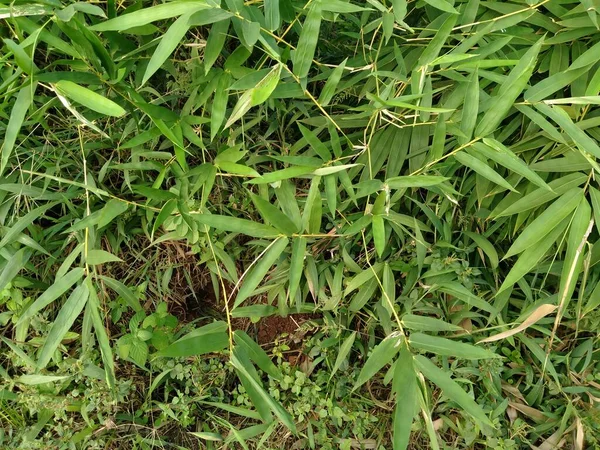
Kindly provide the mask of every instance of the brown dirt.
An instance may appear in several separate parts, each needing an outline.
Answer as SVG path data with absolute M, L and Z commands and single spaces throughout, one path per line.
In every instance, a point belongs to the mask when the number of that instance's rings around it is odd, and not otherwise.
M 302 314 L 291 314 L 286 317 L 276 316 L 272 316 L 261 319 L 256 326 L 257 328 L 257 342 L 262 345 L 273 343 L 277 337 L 285 333 L 286 334 L 293 338 L 299 338 L 303 336 L 295 336 L 302 324 L 311 319 L 318 317 L 317 315 L 304 313 Z

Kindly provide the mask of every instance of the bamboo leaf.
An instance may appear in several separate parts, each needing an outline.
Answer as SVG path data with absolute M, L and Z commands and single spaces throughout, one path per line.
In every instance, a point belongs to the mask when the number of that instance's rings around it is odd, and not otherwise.
M 480 137 L 484 137 L 494 132 L 510 110 L 516 100 L 528 83 L 536 63 L 539 52 L 544 41 L 544 38 L 540 38 L 522 57 L 490 101 L 493 106 L 488 109 L 483 117 L 478 124 L 475 132 L 475 136 Z
M 287 238 L 278 238 L 264 254 L 245 278 L 239 290 L 234 302 L 233 309 L 240 305 L 245 300 L 249 297 L 264 278 L 275 262 L 286 248 L 289 241 Z
M 63 338 L 69 330 L 83 309 L 89 297 L 89 292 L 86 285 L 82 284 L 75 289 L 60 310 L 58 315 L 54 321 L 40 351 L 36 369 L 40 370 L 46 367 Z
M 411 333 L 409 340 L 409 345 L 417 349 L 440 355 L 468 359 L 482 359 L 497 358 L 501 356 L 486 349 L 469 344 L 431 335 L 416 332 L 418 333 Z
M 319 37 L 319 32 L 321 24 L 321 1 L 317 0 L 312 2 L 306 17 L 304 21 L 298 44 L 292 58 L 293 62 L 293 71 L 296 76 L 301 79 L 307 76 L 311 66 Z
M 448 373 L 439 368 L 428 359 L 420 355 L 415 357 L 415 364 L 418 370 L 422 372 L 425 377 L 431 381 L 441 389 L 445 395 L 460 406 L 477 421 L 481 424 L 493 427 L 492 423 L 478 404 L 452 379 Z

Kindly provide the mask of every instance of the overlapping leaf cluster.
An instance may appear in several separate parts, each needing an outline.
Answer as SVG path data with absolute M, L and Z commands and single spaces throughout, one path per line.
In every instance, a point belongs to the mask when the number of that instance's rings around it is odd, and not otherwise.
M 407 1 L 283 0 L 196 0 L 100 4 L 48 2 L 17 2 L 0 6 L 4 40 L 0 86 L 3 142 L 0 165 L 0 220 L 2 224 L 0 289 L 22 288 L 29 298 L 3 312 L 4 342 L 24 363 L 3 373 L 16 381 L 55 382 L 53 364 L 80 344 L 98 346 L 105 382 L 116 384 L 114 343 L 107 328 L 107 299 L 121 297 L 132 315 L 144 309 L 134 291 L 147 278 L 119 277 L 109 270 L 120 260 L 178 241 L 209 271 L 224 319 L 173 340 L 149 358 L 186 357 L 224 350 L 263 422 L 280 421 L 294 436 L 304 433 L 263 385 L 264 375 L 282 377 L 266 352 L 241 330 L 234 331 L 233 319 L 310 312 L 337 324 L 339 352 L 331 368 L 332 380 L 347 363 L 361 366 L 354 393 L 366 383 L 384 386 L 394 408 L 392 448 L 405 449 L 417 433 L 426 435 L 433 449 L 443 445 L 440 421 L 466 444 L 572 446 L 596 443 L 597 360 L 600 194 L 598 183 L 600 148 L 600 37 L 597 1 L 531 1 L 429 0 Z M 131 334 L 123 357 L 144 366 L 149 352 L 142 335 Z M 30 330 L 40 315 L 51 324 L 41 337 Z

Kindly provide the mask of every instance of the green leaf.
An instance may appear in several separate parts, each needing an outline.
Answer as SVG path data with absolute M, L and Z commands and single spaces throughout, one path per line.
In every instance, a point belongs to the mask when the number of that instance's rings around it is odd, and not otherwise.
M 289 297 L 292 302 L 295 298 L 298 289 L 303 272 L 307 241 L 305 237 L 294 237 L 292 243 L 292 250 L 289 273 Z
M 227 88 L 229 87 L 231 75 L 227 72 L 225 72 L 220 74 L 215 92 L 211 110 L 210 135 L 211 141 L 215 139 L 223 122 L 225 116 L 229 94 Z
M 27 375 L 22 375 L 15 380 L 18 383 L 28 385 L 37 385 L 67 380 L 71 378 L 71 376 L 67 375 L 60 376 L 52 375 L 32 374 Z
M 388 336 L 375 347 L 362 368 L 353 388 L 355 390 L 371 378 L 386 365 L 391 362 L 394 357 L 399 351 L 403 341 L 402 335 L 398 333 L 393 333 Z
M 476 68 L 470 75 L 465 92 L 462 115 L 461 116 L 460 129 L 465 137 L 457 136 L 458 142 L 462 145 L 464 145 L 471 140 L 476 123 L 479 109 L 479 82 L 478 69 Z
M 416 374 L 413 362 L 413 357 L 406 345 L 403 345 L 394 367 L 393 390 L 396 394 L 396 406 L 394 411 L 393 432 L 393 450 L 404 450 L 409 446 L 412 423 L 417 410 L 417 400 L 418 390 Z
M 249 357 L 259 368 L 268 374 L 273 378 L 277 380 L 282 380 L 283 375 L 279 368 L 275 366 L 265 351 L 244 332 L 240 330 L 236 330 L 234 333 L 234 339 L 237 345 L 242 346 Z
M 486 349 L 469 344 L 440 337 L 432 336 L 418 332 L 410 334 L 409 342 L 410 346 L 421 350 L 440 355 L 468 359 L 480 359 L 497 358 L 501 356 Z
M 55 87 L 59 93 L 72 100 L 92 110 L 105 115 L 117 117 L 124 115 L 126 111 L 116 103 L 93 91 L 70 81 L 63 80 L 56 83 Z
M 9 160 L 14 148 L 14 146 L 20 131 L 27 112 L 33 100 L 33 94 L 38 84 L 35 83 L 21 88 L 18 94 L 13 107 L 11 111 L 9 121 L 5 131 L 3 144 L 1 150 L 2 151 L 0 173 L 4 173 Z
M 585 132 L 575 125 L 565 110 L 558 106 L 549 106 L 545 104 L 536 104 L 535 107 L 541 112 L 556 122 L 569 136 L 581 151 L 585 152 L 597 158 L 600 158 L 600 148 L 596 142 L 585 133 Z
M 411 176 L 401 176 L 389 178 L 386 180 L 386 184 L 392 189 L 417 188 L 427 187 L 434 186 L 438 185 L 448 180 L 447 177 L 427 175 L 413 175 Z
M 489 260 L 492 269 L 497 269 L 499 262 L 499 258 L 496 250 L 493 244 L 488 241 L 485 237 L 479 234 L 469 231 L 464 231 L 465 235 L 472 239 L 475 243 L 487 256 Z
M 271 172 L 263 173 L 260 177 L 250 180 L 246 181 L 246 183 L 251 184 L 259 184 L 274 183 L 280 181 L 305 175 L 312 173 L 315 169 L 314 167 L 306 166 L 295 166 Z
M 255 237 L 274 237 L 280 234 L 276 229 L 270 226 L 244 219 L 220 215 L 210 214 L 191 213 L 192 217 L 198 222 L 221 231 L 226 231 L 244 234 Z
M 89 294 L 88 301 L 88 305 L 91 314 L 93 326 L 100 350 L 105 370 L 106 378 L 107 383 L 110 389 L 114 389 L 116 384 L 116 380 L 113 353 L 105 327 L 105 322 L 101 316 L 100 311 L 100 305 L 97 294 L 90 277 L 88 277 L 85 281 Z
M 260 397 L 260 399 L 281 421 L 292 433 L 296 434 L 296 427 L 290 414 L 277 402 L 268 394 L 256 379 L 252 376 L 248 366 L 242 361 L 238 352 L 234 351 L 231 357 L 231 363 L 239 373 Z
M 347 62 L 347 58 L 338 65 L 333 69 L 321 91 L 320 95 L 318 99 L 318 103 L 322 106 L 328 105 L 335 95 L 336 89 L 341 79 Z
M 497 92 L 489 101 L 490 106 L 483 117 L 478 124 L 475 133 L 475 137 L 484 137 L 494 132 L 505 118 L 516 100 L 528 83 L 534 69 L 540 49 L 545 39 L 541 37 L 523 56 L 512 70 L 500 87 Z
M 376 251 L 379 257 L 381 257 L 384 251 L 386 246 L 385 237 L 385 225 L 383 217 L 380 215 L 374 215 L 372 219 L 372 224 L 373 238 Z
M 267 28 L 271 31 L 275 31 L 279 28 L 281 24 L 280 7 L 280 0 L 264 0 L 264 8 L 266 24 Z
M 191 13 L 191 12 L 178 18 L 168 29 L 163 35 L 146 68 L 141 84 L 144 85 L 161 66 L 180 44 L 189 29 L 188 23 Z
M 506 276 L 503 283 L 496 293 L 498 295 L 505 290 L 512 286 L 522 278 L 536 266 L 564 231 L 568 224 L 568 218 L 565 218 L 559 225 L 555 227 L 547 235 L 543 235 L 541 239 L 533 245 L 526 249 L 521 255 Z
M 480 175 L 489 180 L 501 186 L 514 192 L 516 192 L 512 185 L 509 183 L 500 175 L 488 165 L 479 159 L 469 154 L 464 151 L 460 151 L 454 155 L 455 159 L 463 165 L 473 170 Z
M 40 370 L 46 367 L 63 338 L 69 330 L 83 309 L 89 297 L 89 292 L 86 285 L 82 284 L 75 289 L 60 310 L 58 315 L 54 321 L 40 351 L 36 369 Z
M 331 370 L 329 380 L 331 380 L 335 374 L 339 369 L 343 363 L 350 352 L 354 343 L 356 336 L 356 331 L 354 331 L 346 338 L 340 347 L 333 367 Z
M 564 258 L 560 281 L 559 292 L 559 302 L 560 308 L 558 314 L 561 315 L 568 305 L 575 289 L 582 267 L 585 244 L 592 229 L 593 224 L 591 207 L 585 198 L 582 198 L 578 206 L 573 215 L 567 238 L 567 250 Z
M 402 317 L 402 323 L 407 329 L 417 331 L 429 331 L 433 332 L 452 331 L 459 331 L 464 330 L 460 327 L 432 317 L 415 315 L 411 314 L 404 314 Z
M 234 309 L 250 296 L 258 286 L 272 266 L 287 246 L 289 241 L 288 238 L 282 237 L 284 238 L 278 238 L 265 252 L 245 278 L 239 290 L 234 302 L 233 309 Z
M 254 194 L 250 193 L 250 196 L 254 204 L 259 211 L 264 220 L 269 223 L 283 233 L 289 236 L 299 231 L 298 227 L 282 212 L 278 208 L 262 198 Z
M 293 71 L 296 76 L 301 79 L 307 76 L 311 66 L 319 37 L 319 33 L 321 22 L 321 0 L 314 0 L 311 4 L 303 25 L 299 40 L 295 51 L 292 58 L 293 62 Z
M 256 106 L 261 104 L 269 98 L 279 82 L 282 68 L 282 64 L 277 64 L 256 86 L 251 92 L 251 106 Z
M 86 259 L 87 263 L 91 265 L 96 265 L 103 264 L 109 262 L 118 262 L 122 260 L 116 256 L 106 251 L 102 250 L 90 250 L 87 252 Z
M 586 175 L 579 173 L 573 173 L 552 181 L 547 185 L 553 190 L 551 191 L 544 189 L 537 189 L 518 200 L 496 215 L 496 217 L 501 217 L 521 213 L 532 209 L 542 205 L 554 199 L 576 187 L 586 182 L 588 178 Z
M 211 26 L 204 50 L 204 66 L 205 74 L 208 74 L 211 68 L 217 60 L 222 50 L 225 43 L 230 25 L 230 18 L 216 22 Z
M 228 346 L 229 342 L 227 331 L 227 324 L 221 321 L 217 321 L 193 330 L 154 355 L 156 357 L 182 358 L 210 353 L 218 352 L 224 349 Z
M 472 146 L 480 154 L 486 158 L 491 159 L 497 163 L 518 174 L 529 180 L 536 185 L 546 189 L 551 190 L 544 180 L 532 170 L 519 158 L 509 149 L 499 142 L 493 139 L 484 138 L 484 143 L 475 142 Z
M 448 373 L 439 368 L 428 359 L 420 355 L 415 357 L 416 367 L 422 372 L 424 376 L 440 388 L 447 397 L 456 403 L 481 424 L 486 425 L 493 428 L 493 425 L 480 406 L 452 379 Z
M 70 271 L 63 277 L 57 280 L 40 296 L 25 310 L 19 319 L 18 324 L 23 323 L 31 318 L 36 314 L 63 294 L 84 276 L 84 268 L 75 268 Z
M 90 30 L 97 31 L 123 31 L 131 28 L 138 27 L 157 21 L 179 16 L 201 9 L 207 9 L 212 7 L 210 2 L 204 1 L 198 1 L 193 0 L 189 1 L 174 1 L 138 10 L 97 24 L 90 27 Z
M 581 188 L 573 188 L 562 196 L 546 209 L 532 222 L 527 227 L 514 242 L 505 255 L 504 259 L 522 252 L 536 243 L 546 236 L 566 217 L 577 207 L 584 193 Z
M 448 1 L 444 0 L 424 0 L 426 4 L 427 3 L 435 8 L 448 13 L 454 14 L 458 14 L 458 12 Z
M 10 259 L 8 259 L 0 275 L 0 291 L 3 291 L 7 284 L 11 282 L 18 273 L 24 268 L 32 254 L 31 250 L 25 247 L 23 247 L 14 253 Z
M 297 124 L 304 138 L 308 143 L 311 147 L 324 162 L 328 162 L 332 159 L 331 154 L 327 146 L 320 141 L 316 134 L 307 128 L 300 124 Z

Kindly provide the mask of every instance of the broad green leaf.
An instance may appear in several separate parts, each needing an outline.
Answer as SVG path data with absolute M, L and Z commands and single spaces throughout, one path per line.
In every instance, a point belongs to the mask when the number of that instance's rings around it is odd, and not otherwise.
M 268 100 L 274 90 L 279 82 L 282 66 L 281 64 L 277 64 L 251 91 L 251 107 L 256 106 L 261 104 Z
M 101 95 L 89 89 L 67 80 L 63 81 L 60 81 L 55 84 L 55 87 L 59 93 L 72 100 L 92 110 L 105 115 L 117 117 L 124 115 L 126 111 L 121 106 Z
M 393 333 L 388 336 L 376 346 L 363 366 L 354 385 L 353 390 L 355 390 L 370 379 L 386 365 L 390 363 L 394 357 L 399 351 L 403 341 L 402 335 L 398 333 Z
M 1 149 L 1 161 L 0 174 L 3 173 L 6 168 L 26 115 L 27 111 L 32 103 L 33 99 L 33 94 L 36 90 L 37 84 L 35 83 L 30 85 L 27 85 L 20 89 L 10 114 L 10 117 L 5 131 L 3 143 Z
M 84 276 L 84 268 L 76 268 L 69 271 L 62 279 L 57 279 L 53 285 L 52 285 L 25 310 L 19 319 L 18 324 L 26 321 L 33 317 L 36 313 L 40 311 L 66 292 L 70 288 Z
M 494 269 L 498 268 L 499 262 L 499 258 L 496 250 L 493 244 L 487 240 L 484 236 L 470 231 L 464 231 L 465 234 L 474 241 L 477 246 L 485 253 L 489 260 L 490 266 Z
M 538 110 L 557 123 L 575 143 L 580 150 L 589 154 L 597 158 L 600 158 L 600 146 L 582 130 L 574 124 L 566 111 L 560 107 L 556 106 L 549 106 L 541 103 L 534 105 Z
M 30 258 L 32 253 L 27 247 L 23 247 L 15 252 L 10 259 L 8 259 L 2 270 L 0 277 L 0 291 L 3 291 L 4 289 L 26 265 Z
M 192 217 L 201 224 L 209 226 L 221 231 L 226 231 L 244 234 L 255 237 L 274 237 L 280 234 L 276 229 L 270 226 L 244 219 L 222 215 L 208 214 L 192 213 Z
M 578 206 L 573 215 L 572 221 L 569 228 L 567 240 L 567 250 L 564 258 L 560 281 L 559 294 L 559 302 L 560 308 L 558 314 L 561 315 L 565 310 L 570 301 L 574 291 L 582 268 L 585 246 L 593 225 L 591 207 L 585 198 L 582 198 Z
M 217 321 L 193 330 L 168 346 L 168 347 L 153 356 L 157 357 L 182 358 L 197 355 L 218 352 L 226 348 L 229 343 L 227 331 L 227 324 L 221 321 Z
M 548 185 L 553 191 L 540 188 L 526 195 L 496 215 L 496 217 L 501 217 L 516 214 L 527 211 L 542 205 L 554 199 L 576 187 L 586 182 L 588 178 L 586 175 L 579 173 L 574 173 L 552 181 Z
M 18 383 L 28 385 L 37 385 L 49 383 L 53 383 L 67 380 L 72 377 L 69 375 L 64 375 L 60 376 L 54 375 L 32 374 L 25 374 L 27 375 L 22 375 L 15 380 Z
M 409 314 L 404 314 L 402 317 L 402 323 L 407 329 L 417 331 L 429 331 L 433 332 L 452 331 L 460 331 L 463 329 L 456 325 L 451 324 L 439 319 L 431 317 Z
M 298 290 L 303 271 L 307 242 L 305 237 L 294 237 L 292 243 L 292 250 L 289 273 L 289 295 L 290 301 L 294 301 Z
M 282 237 L 284 238 L 278 238 L 264 253 L 257 261 L 253 268 L 248 273 L 244 279 L 235 299 L 234 304 L 232 309 L 234 309 L 250 296 L 258 286 L 271 268 L 271 267 L 280 256 L 287 246 L 289 241 L 288 238 Z
M 529 247 L 522 253 L 505 278 L 501 286 L 495 295 L 498 295 L 505 290 L 512 286 L 534 268 L 544 256 L 565 230 L 568 224 L 568 218 L 565 218 L 561 223 L 556 226 L 546 235 L 542 235 L 540 240 L 533 245 Z M 577 206 L 575 205 L 573 209 Z
M 105 276 L 99 276 L 102 280 L 109 288 L 113 290 L 121 296 L 130 307 L 136 312 L 142 311 L 142 307 L 137 296 L 133 293 L 131 289 L 119 281 L 109 277 Z
M 440 388 L 449 399 L 455 402 L 476 420 L 481 424 L 493 427 L 492 423 L 483 410 L 450 376 L 447 372 L 439 368 L 428 359 L 420 355 L 415 357 L 415 364 L 418 370 L 422 372 L 424 376 Z
M 326 145 L 320 141 L 316 134 L 307 128 L 300 124 L 297 124 L 304 138 L 319 157 L 325 162 L 331 161 L 332 157 L 330 152 Z
M 258 184 L 273 183 L 284 180 L 298 177 L 312 173 L 315 169 L 314 167 L 306 166 L 293 166 L 287 168 L 271 172 L 264 173 L 259 177 L 248 181 L 245 183 L 252 184 Z
M 264 10 L 266 23 L 267 27 L 270 31 L 274 31 L 278 29 L 281 24 L 280 7 L 280 0 L 264 0 Z
M 344 72 L 345 67 L 347 60 L 347 58 L 343 61 L 333 69 L 321 91 L 318 101 L 321 106 L 327 106 L 333 98 L 335 94 L 338 85 L 341 79 Z
M 427 3 L 435 8 L 448 13 L 454 14 L 458 14 L 458 12 L 452 5 L 452 4 L 445 0 L 424 0 L 426 4 Z
M 392 189 L 418 188 L 434 186 L 438 185 L 448 180 L 448 177 L 428 175 L 413 175 L 411 176 L 400 176 L 386 179 L 385 183 Z
M 277 380 L 281 380 L 284 377 L 279 368 L 275 366 L 265 351 L 244 332 L 241 330 L 236 330 L 234 333 L 234 339 L 236 344 L 244 347 L 245 351 L 251 360 L 262 370 L 268 374 L 273 378 Z
M 87 263 L 91 265 L 96 265 L 103 264 L 109 262 L 117 262 L 122 260 L 116 256 L 106 251 L 102 250 L 90 250 L 87 252 L 86 259 Z
M 310 69 L 317 45 L 321 23 L 321 0 L 314 0 L 311 4 L 306 17 L 303 23 L 302 29 L 299 40 L 292 58 L 293 62 L 293 71 L 296 76 L 301 79 L 306 77 Z
M 474 171 L 485 178 L 503 187 L 512 191 L 515 191 L 512 185 L 487 164 L 479 159 L 463 151 L 461 151 L 453 155 L 458 162 Z
M 501 356 L 486 349 L 469 344 L 444 338 L 425 334 L 417 332 L 410 335 L 409 342 L 410 346 L 421 350 L 440 355 L 468 359 L 480 359 L 497 358 Z
M 372 226 L 373 238 L 376 251 L 379 257 L 381 257 L 385 249 L 386 245 L 385 238 L 386 236 L 384 219 L 383 219 L 382 215 L 374 215 L 372 219 Z
M 473 148 L 485 157 L 490 159 L 512 171 L 522 176 L 538 186 L 546 189 L 551 190 L 544 180 L 532 170 L 518 157 L 514 153 L 499 142 L 493 139 L 484 138 L 484 144 L 478 142 L 473 144 Z
M 504 259 L 522 252 L 541 240 L 551 232 L 566 217 L 577 207 L 583 195 L 583 191 L 578 188 L 573 188 L 562 196 L 546 209 L 532 222 L 527 227 L 514 242 L 505 255 Z
M 238 353 L 235 350 L 231 357 L 231 362 L 238 372 L 252 387 L 262 400 L 268 407 L 292 433 L 296 433 L 296 427 L 290 414 L 277 402 L 269 395 L 261 385 L 251 374 L 248 367 L 241 359 Z
M 465 96 L 463 104 L 463 108 L 461 117 L 460 128 L 465 137 L 458 136 L 458 141 L 462 146 L 471 140 L 476 123 L 479 110 L 479 82 L 478 69 L 476 68 L 470 75 L 465 92 Z
M 417 402 L 418 386 L 413 361 L 413 357 L 406 345 L 403 345 L 394 367 L 393 390 L 396 395 L 396 406 L 394 411 L 393 430 L 393 450 L 404 450 L 408 447 L 410 440 L 411 428 L 414 417 L 417 411 Z
M 600 233 L 600 191 L 592 187 L 589 188 L 591 202 L 593 211 L 593 215 L 596 227 Z
M 110 389 L 115 389 L 116 380 L 113 353 L 105 327 L 105 323 L 100 314 L 100 305 L 97 294 L 90 277 L 88 277 L 85 281 L 89 294 L 88 301 L 88 306 L 91 312 L 92 322 L 102 357 L 102 360 L 104 365 L 106 381 Z
M 227 89 L 229 86 L 231 75 L 227 72 L 225 72 L 220 74 L 213 100 L 211 110 L 210 135 L 211 141 L 214 140 L 223 122 L 226 111 L 229 93 Z
M 141 9 L 97 24 L 90 27 L 90 30 L 97 31 L 123 31 L 128 29 L 145 25 L 156 21 L 163 20 L 187 14 L 200 9 L 207 9 L 212 7 L 212 2 L 190 0 L 192 1 L 174 1 L 162 4 Z
M 262 198 L 254 194 L 250 193 L 251 199 L 265 221 L 269 223 L 283 233 L 289 236 L 299 231 L 295 224 L 282 212 L 278 208 Z
M 230 24 L 230 19 L 225 19 L 215 23 L 211 26 L 204 50 L 204 66 L 205 74 L 208 74 L 211 68 L 217 60 L 225 43 Z
M 189 19 L 191 14 L 189 13 L 180 17 L 173 23 L 163 35 L 146 68 L 141 84 L 144 85 L 163 64 L 181 43 L 181 42 L 189 29 Z
M 479 122 L 474 133 L 476 137 L 484 137 L 494 132 L 510 110 L 516 100 L 528 83 L 534 69 L 540 49 L 545 39 L 541 37 L 523 56 L 512 70 L 493 97 L 490 100 L 490 106 L 483 117 Z
M 340 347 L 333 367 L 331 370 L 329 380 L 331 380 L 335 374 L 340 368 L 343 363 L 346 359 L 350 352 L 354 343 L 356 336 L 356 331 L 354 331 L 346 338 Z
M 376 275 L 380 275 L 379 274 L 383 268 L 383 263 L 376 263 L 371 267 L 359 273 L 348 282 L 344 291 L 344 296 L 346 296 L 367 282 Z
M 58 315 L 54 321 L 40 351 L 36 369 L 40 370 L 46 367 L 63 338 L 69 330 L 83 309 L 89 297 L 89 292 L 86 284 L 82 284 L 75 289 L 60 310 Z

